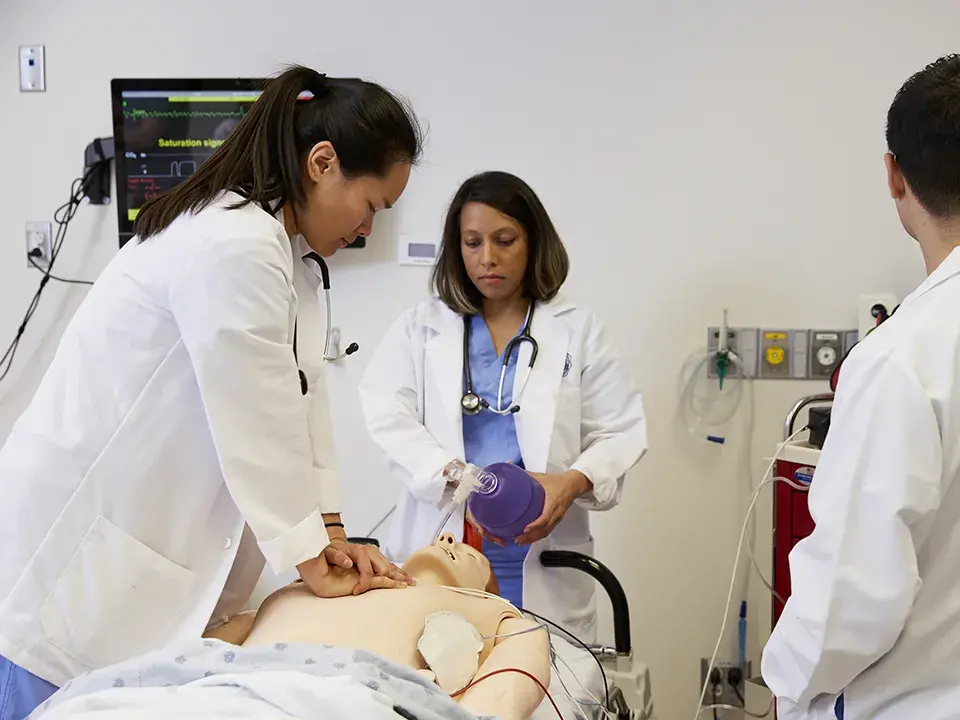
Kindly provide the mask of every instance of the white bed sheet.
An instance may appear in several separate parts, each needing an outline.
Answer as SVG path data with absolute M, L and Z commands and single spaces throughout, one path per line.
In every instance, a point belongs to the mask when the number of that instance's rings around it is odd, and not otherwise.
M 297 692 L 305 693 L 308 706 L 317 707 L 317 693 L 373 690 L 387 709 L 395 702 L 408 705 L 416 717 L 453 720 L 468 715 L 420 674 L 361 651 L 323 646 L 278 644 L 272 647 L 239 648 L 216 641 L 207 640 L 174 650 L 170 648 L 77 678 L 65 686 L 36 713 L 44 718 L 81 717 L 91 720 L 110 720 L 114 717 L 160 720 L 178 717 L 247 717 L 259 720 L 274 720 L 278 717 L 305 717 L 311 713 L 282 705 L 296 700 Z M 602 699 L 605 685 L 598 664 L 590 653 L 559 637 L 551 636 L 558 669 L 551 673 L 550 693 L 566 720 L 592 720 L 603 716 L 589 694 Z M 531 720 L 557 720 L 556 712 L 546 698 Z M 219 714 L 213 713 L 207 699 L 225 704 Z M 326 720 L 343 720 L 331 704 Z M 370 712 L 363 715 L 373 720 L 378 713 Z M 639 699 L 630 706 L 648 704 Z M 643 672 L 642 684 L 648 680 Z

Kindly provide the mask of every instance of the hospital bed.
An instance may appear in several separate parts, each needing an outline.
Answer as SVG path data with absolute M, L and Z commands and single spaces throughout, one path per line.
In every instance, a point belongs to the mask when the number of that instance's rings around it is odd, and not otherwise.
M 369 653 L 333 646 L 276 644 L 246 648 L 207 639 L 175 644 L 149 654 L 79 676 L 63 687 L 39 711 L 40 720 L 110 720 L 116 717 L 139 717 L 148 720 L 228 720 L 240 716 L 265 720 L 316 718 L 316 707 L 324 707 L 324 720 L 351 720 L 359 715 L 351 703 L 370 702 L 371 692 L 395 702 L 392 713 L 380 706 L 360 715 L 371 719 L 404 717 L 467 720 L 467 714 L 435 685 L 416 672 Z M 593 558 L 569 551 L 546 551 L 539 560 L 545 568 L 567 568 L 587 573 L 605 589 L 613 609 L 614 645 L 586 645 L 554 625 L 551 635 L 552 670 L 549 693 L 564 720 L 654 720 L 648 668 L 634 659 L 631 644 L 629 610 L 626 596 L 614 573 Z M 555 720 L 558 715 L 546 697 L 531 720 Z M 378 544 L 375 540 L 351 538 L 355 542 Z M 546 625 L 553 625 L 548 618 L 540 618 Z M 398 712 L 401 703 L 409 712 Z

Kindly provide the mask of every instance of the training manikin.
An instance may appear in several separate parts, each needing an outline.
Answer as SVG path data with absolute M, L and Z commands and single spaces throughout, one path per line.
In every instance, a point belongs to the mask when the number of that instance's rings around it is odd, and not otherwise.
M 413 553 L 402 568 L 417 580 L 416 586 L 401 589 L 375 590 L 361 595 L 324 599 L 315 596 L 297 582 L 270 595 L 256 613 L 244 613 L 206 635 L 244 646 L 289 642 L 345 646 L 366 650 L 403 665 L 428 673 L 447 693 L 454 694 L 472 680 L 502 668 L 518 668 L 531 674 L 548 687 L 550 676 L 549 640 L 546 631 L 520 615 L 503 600 L 459 593 L 441 586 L 475 590 L 493 590 L 495 585 L 489 563 L 481 553 L 445 534 L 433 545 Z M 527 720 L 543 699 L 543 693 L 534 682 L 520 673 L 506 672 L 484 680 L 455 698 L 461 706 L 478 716 L 496 716 L 505 720 Z M 345 582 L 357 582 L 346 575 Z

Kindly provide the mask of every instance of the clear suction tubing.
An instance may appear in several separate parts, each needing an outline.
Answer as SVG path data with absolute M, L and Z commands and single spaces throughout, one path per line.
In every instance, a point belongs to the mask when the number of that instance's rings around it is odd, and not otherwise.
M 443 471 L 443 475 L 447 482 L 455 485 L 455 491 L 444 515 L 433 536 L 433 542 L 437 542 L 447 523 L 460 506 L 464 504 L 471 493 L 490 494 L 498 488 L 498 478 L 492 473 L 475 465 L 457 460 L 453 460 Z

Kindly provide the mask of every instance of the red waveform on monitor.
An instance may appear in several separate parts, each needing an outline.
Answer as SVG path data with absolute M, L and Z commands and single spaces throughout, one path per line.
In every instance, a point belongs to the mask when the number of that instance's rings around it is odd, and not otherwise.
M 133 176 L 127 178 L 127 186 L 128 192 L 132 193 L 139 197 L 142 196 L 145 200 L 149 200 L 157 196 L 162 190 L 159 186 L 155 177 L 143 177 Z

